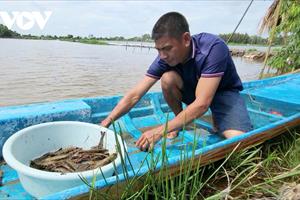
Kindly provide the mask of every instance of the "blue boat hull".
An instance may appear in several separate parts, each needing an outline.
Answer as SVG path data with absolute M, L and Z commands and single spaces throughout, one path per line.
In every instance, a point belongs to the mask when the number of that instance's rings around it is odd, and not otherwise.
M 250 145 L 258 144 L 300 124 L 300 74 L 295 74 L 244 83 L 244 90 L 241 94 L 245 100 L 254 130 L 230 139 L 225 139 L 218 135 L 212 133 L 211 117 L 209 111 L 200 119 L 196 120 L 194 125 L 181 132 L 177 138 L 166 140 L 169 163 L 170 169 L 176 174 L 178 170 L 178 163 L 180 159 L 180 155 L 183 149 L 192 152 L 193 144 L 196 144 L 195 155 L 192 159 L 198 160 L 201 155 L 201 166 L 219 159 L 230 152 L 239 144 L 239 148 L 244 148 Z M 0 136 L 1 156 L 3 144 L 9 136 L 26 127 L 36 124 L 52 121 L 60 121 L 64 120 L 73 121 L 80 121 L 92 123 L 97 123 L 106 117 L 118 102 L 122 96 L 114 96 L 112 97 L 106 97 L 86 98 L 54 102 L 18 106 L 4 107 L 0 108 Z M 132 110 L 117 121 L 116 131 L 121 132 L 126 142 L 131 163 L 127 162 L 128 177 L 131 178 L 137 175 L 140 176 L 150 171 L 146 165 L 141 165 L 142 161 L 151 157 L 148 153 L 139 151 L 134 145 L 134 141 L 141 135 L 142 131 L 151 127 L 159 125 L 174 117 L 166 103 L 161 93 L 147 93 Z M 3 173 L 2 178 L 2 185 L 0 188 L 0 198 L 29 199 L 33 199 L 30 195 L 26 193 L 18 181 L 18 177 L 16 172 L 4 163 L 0 166 Z M 88 187 L 84 185 L 70 189 L 45 197 L 45 199 L 62 199 L 73 198 L 87 194 L 89 191 Z M 109 186 L 114 186 L 126 179 L 121 168 L 118 171 L 118 177 L 114 176 L 104 181 L 96 181 L 96 187 L 100 189 Z M 162 142 L 158 142 L 152 155 L 160 155 Z M 130 166 L 139 166 L 134 169 Z M 157 169 L 161 166 L 158 162 Z M 138 173 L 135 169 L 139 168 Z

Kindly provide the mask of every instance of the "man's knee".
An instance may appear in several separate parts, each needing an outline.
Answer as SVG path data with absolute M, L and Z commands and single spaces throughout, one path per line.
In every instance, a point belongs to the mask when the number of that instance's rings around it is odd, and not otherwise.
M 166 91 L 167 90 L 182 89 L 183 85 L 181 78 L 175 71 L 169 71 L 164 73 L 161 78 L 161 85 L 162 89 Z

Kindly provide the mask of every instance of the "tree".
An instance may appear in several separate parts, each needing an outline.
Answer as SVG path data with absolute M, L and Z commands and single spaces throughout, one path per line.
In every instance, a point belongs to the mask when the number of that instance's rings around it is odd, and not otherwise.
M 273 41 L 275 37 L 283 37 L 285 42 L 282 48 L 271 58 L 267 62 L 267 55 L 266 57 L 265 64 L 267 64 L 272 68 L 277 70 L 277 74 L 293 71 L 300 68 L 300 11 L 300 0 L 275 0 L 268 10 L 263 20 L 260 30 L 261 33 L 265 30 L 269 31 L 269 45 L 271 46 Z M 264 68 L 261 73 L 261 77 L 263 76 Z
M 8 29 L 5 25 L 0 24 L 0 38 L 13 38 L 20 37 L 20 34 L 17 33 Z

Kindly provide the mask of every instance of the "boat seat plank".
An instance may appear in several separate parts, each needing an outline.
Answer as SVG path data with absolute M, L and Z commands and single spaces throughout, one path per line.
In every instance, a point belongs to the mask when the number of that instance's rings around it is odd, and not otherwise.
M 277 101 L 282 101 L 294 104 L 298 104 L 299 106 L 300 100 L 300 95 L 298 92 L 300 85 L 297 85 L 299 86 L 289 84 L 289 87 L 278 86 L 270 87 L 259 90 L 252 91 L 251 94 L 256 96 L 265 97 L 270 98 L 268 99 L 273 99 Z
M 289 80 L 284 83 L 286 84 L 278 84 L 267 86 L 263 88 L 258 88 L 250 89 L 244 92 L 248 93 L 252 94 L 251 95 L 263 97 L 270 99 L 275 99 L 273 100 L 287 102 L 293 104 L 300 104 L 300 92 L 299 94 L 300 83 L 299 79 L 289 79 Z
M 6 120 L 10 119 L 23 118 L 30 119 L 30 118 L 39 116 L 39 118 L 43 117 L 44 118 L 50 117 L 54 118 L 59 118 L 63 117 L 71 120 L 70 118 L 76 119 L 80 118 L 83 120 L 88 121 L 90 116 L 91 110 L 90 106 L 80 100 L 75 100 L 73 101 L 67 101 L 48 103 L 33 104 L 21 106 L 16 106 L 4 107 L 0 109 L 0 121 L 5 119 Z

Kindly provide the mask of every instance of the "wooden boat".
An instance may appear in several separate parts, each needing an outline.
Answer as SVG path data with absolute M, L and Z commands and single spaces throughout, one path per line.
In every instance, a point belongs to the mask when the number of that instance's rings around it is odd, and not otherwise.
M 225 157 L 229 153 L 235 148 L 242 149 L 252 145 L 256 145 L 287 131 L 289 129 L 300 125 L 300 74 L 293 74 L 266 79 L 248 82 L 244 83 L 244 88 L 242 95 L 246 102 L 248 110 L 254 129 L 242 135 L 229 139 L 225 139 L 216 134 L 211 134 L 212 129 L 209 111 L 202 118 L 195 121 L 195 128 L 190 129 L 188 128 L 181 132 L 176 139 L 166 139 L 166 149 L 168 156 L 168 163 L 169 169 L 173 175 L 179 174 L 179 158 L 183 149 L 189 152 L 193 151 L 190 144 L 196 144 L 194 156 L 188 157 L 189 161 L 196 161 L 201 158 L 201 165 L 205 165 Z M 43 103 L 20 106 L 0 107 L 0 136 L 1 156 L 3 145 L 7 138 L 19 130 L 32 125 L 52 121 L 82 121 L 96 124 L 107 116 L 120 99 L 120 96 L 104 97 L 86 98 L 54 102 Z M 141 176 L 149 171 L 148 167 L 145 163 L 141 165 L 142 161 L 149 158 L 150 154 L 146 152 L 141 152 L 135 147 L 134 142 L 140 135 L 142 131 L 149 128 L 166 122 L 168 112 L 169 119 L 174 117 L 164 100 L 162 93 L 155 93 L 147 93 L 131 111 L 116 122 L 118 124 L 116 132 L 122 131 L 124 140 L 126 141 L 130 162 L 129 164 L 127 159 L 126 167 L 129 173 L 125 177 L 122 169 L 117 169 L 116 175 L 104 180 L 97 181 L 95 185 L 97 189 L 105 191 L 112 190 L 120 192 L 126 177 L 130 179 L 136 176 Z M 17 173 L 3 162 L 1 166 L 1 175 L 0 198 L 24 199 L 33 199 L 22 187 L 18 179 Z M 84 183 L 83 185 L 44 197 L 44 199 L 79 199 L 88 196 L 89 189 Z M 156 146 L 151 156 L 161 154 L 162 140 Z M 158 171 L 161 166 L 159 162 L 156 168 Z M 140 168 L 137 172 L 134 168 Z M 116 194 L 114 191 L 110 194 Z

